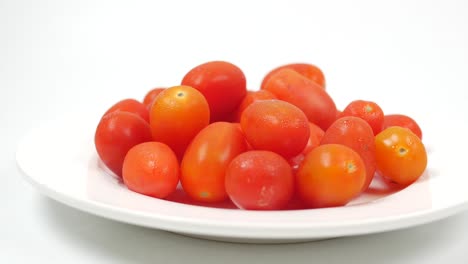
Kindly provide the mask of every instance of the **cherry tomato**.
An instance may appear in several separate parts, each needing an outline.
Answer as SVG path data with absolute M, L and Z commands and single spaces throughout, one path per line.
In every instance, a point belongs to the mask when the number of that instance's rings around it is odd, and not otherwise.
M 406 128 L 395 126 L 387 128 L 381 132 L 375 137 L 376 149 L 376 159 L 377 169 L 380 174 L 387 179 L 402 186 L 406 186 L 417 180 L 425 171 L 427 164 L 427 154 L 424 145 L 418 136 Z
M 306 147 L 310 134 L 309 124 L 306 116 L 299 108 L 289 103 L 278 100 L 265 100 L 259 101 L 252 104 L 245 109 L 241 117 L 241 126 L 249 143 L 254 149 L 261 150 L 267 150 L 275 152 L 286 158 L 292 157 L 300 153 Z
M 276 99 L 277 99 L 275 95 L 270 92 L 266 90 L 261 90 L 257 91 L 247 91 L 246 95 L 241 102 L 236 111 L 235 117 L 235 121 L 240 122 L 240 119 L 243 112 L 249 105 L 257 101 L 263 100 Z
M 305 157 L 305 155 L 311 151 L 311 150 L 320 145 L 322 139 L 325 133 L 320 127 L 314 124 L 309 122 L 310 134 L 309 139 L 306 146 L 302 152 L 298 155 L 288 160 L 292 168 L 294 173 L 295 173 Z
M 186 151 L 181 164 L 181 183 L 184 190 L 190 197 L 196 201 L 205 202 L 220 202 L 228 198 L 225 188 L 225 174 L 228 166 L 232 159 L 241 153 L 247 151 L 247 146 L 245 138 L 242 132 L 236 124 L 224 122 L 216 122 L 207 126 L 198 133 L 189 146 Z
M 416 121 L 410 117 L 405 115 L 399 114 L 392 114 L 388 115 L 385 115 L 384 118 L 382 130 L 392 126 L 398 126 L 410 129 L 413 133 L 417 135 L 421 140 L 422 138 L 422 131 L 420 127 Z
M 359 117 L 363 119 L 368 122 L 371 127 L 373 131 L 374 135 L 377 135 L 382 129 L 384 119 L 384 115 L 383 111 L 378 104 L 374 103 L 376 102 L 361 100 L 356 100 L 349 103 L 347 107 L 342 111 L 342 116 L 354 116 Z
M 294 190 L 294 180 L 291 169 L 287 161 L 282 157 L 274 152 L 266 151 L 249 151 L 239 155 L 231 161 L 227 169 L 225 182 L 226 190 L 231 200 L 241 209 L 254 210 L 274 210 L 283 209 L 292 198 Z
M 289 69 L 282 69 L 273 74 L 262 88 L 271 92 L 279 99 L 290 103 L 301 109 L 306 115 L 309 121 L 319 126 L 325 131 L 336 118 L 336 107 L 334 102 L 327 92 L 314 82 L 310 80 L 293 70 Z
M 133 113 L 138 115 L 142 118 L 147 122 L 149 122 L 149 112 L 145 105 L 138 101 L 134 99 L 125 99 L 118 102 L 108 109 L 103 116 L 116 111 L 123 111 Z
M 209 104 L 211 116 L 211 122 L 228 120 L 230 118 L 230 114 L 234 112 L 246 94 L 246 81 L 245 76 L 241 69 L 235 65 L 224 61 L 212 61 L 197 66 L 191 70 L 183 77 L 182 84 L 190 86 L 200 91 L 205 97 Z
M 283 69 L 290 69 L 295 71 L 302 75 L 308 79 L 313 81 L 317 84 L 324 89 L 325 89 L 325 77 L 321 69 L 318 67 L 314 65 L 305 63 L 291 63 L 293 64 L 289 64 L 283 65 L 274 69 L 267 74 L 264 78 L 261 85 L 262 89 L 266 84 L 271 76 L 277 72 Z
M 150 123 L 153 139 L 166 144 L 174 151 L 179 159 L 181 159 L 187 146 L 190 142 L 200 130 L 209 124 L 209 116 L 210 116 L 208 103 L 200 92 L 193 88 L 188 86 L 174 86 L 163 91 L 157 96 L 150 110 Z
M 128 152 L 124 159 L 122 173 L 124 184 L 131 190 L 146 195 L 158 198 L 165 198 L 176 190 L 177 185 L 179 181 L 179 164 L 176 156 L 172 150 L 165 144 L 158 142 L 145 142 L 132 147 Z
M 309 139 L 305 148 L 304 147 L 303 153 L 306 154 L 312 150 L 314 148 L 320 145 L 322 139 L 325 133 L 321 128 L 313 123 L 310 123 L 309 121 L 310 134 Z
M 155 88 L 149 91 L 148 91 L 144 98 L 143 103 L 148 109 L 150 109 L 155 99 L 159 93 L 160 93 L 166 88 Z
M 319 146 L 308 153 L 298 170 L 296 175 L 297 189 L 299 195 L 305 204 L 311 207 L 326 207 L 341 206 L 346 204 L 355 197 L 360 194 L 366 178 L 365 165 L 359 154 L 350 148 L 340 144 L 328 144 Z
M 336 113 L 335 121 L 339 118 L 343 116 L 342 111 L 338 109 L 337 108 Z
M 358 153 L 364 161 L 366 170 L 366 179 L 363 187 L 364 192 L 369 186 L 374 176 L 376 170 L 375 153 L 375 143 L 372 129 L 366 121 L 358 117 L 350 116 L 346 116 L 338 119 L 327 129 L 322 139 L 321 144 L 341 144 L 349 147 Z
M 95 146 L 98 154 L 103 163 L 113 172 L 120 177 L 122 176 L 122 167 L 125 156 L 130 148 L 138 144 L 152 140 L 151 131 L 147 122 L 137 115 L 129 112 L 119 111 L 115 111 L 103 116 L 98 125 L 95 134 Z

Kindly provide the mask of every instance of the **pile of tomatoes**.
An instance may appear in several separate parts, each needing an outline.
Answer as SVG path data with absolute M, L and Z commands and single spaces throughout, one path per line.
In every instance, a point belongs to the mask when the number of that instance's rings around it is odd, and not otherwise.
M 124 183 L 130 190 L 146 195 L 162 199 L 172 195 L 180 182 L 184 192 L 194 201 L 208 204 L 230 200 L 240 209 L 261 210 L 285 209 L 292 200 L 299 199 L 305 208 L 343 206 L 367 190 L 376 175 L 384 178 L 387 183 L 404 187 L 416 181 L 424 173 L 427 163 L 427 156 L 420 127 L 411 117 L 400 114 L 387 115 L 376 102 L 361 100 L 352 101 L 341 111 L 337 110 L 335 103 L 325 88 L 325 79 L 322 71 L 312 64 L 300 63 L 284 65 L 274 69 L 266 75 L 259 90 L 249 92 L 246 88 L 246 78 L 241 69 L 232 63 L 221 61 L 212 61 L 194 67 L 182 79 L 180 85 L 167 88 L 156 88 L 148 92 L 142 101 L 126 99 L 116 103 L 102 116 L 95 133 L 95 146 L 100 159 L 113 173 L 122 178 Z

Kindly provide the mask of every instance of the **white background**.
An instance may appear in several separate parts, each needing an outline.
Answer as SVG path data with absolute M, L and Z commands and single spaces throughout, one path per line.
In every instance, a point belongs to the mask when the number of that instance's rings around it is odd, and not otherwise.
M 195 239 L 106 220 L 69 208 L 41 195 L 23 180 L 15 165 L 15 149 L 22 136 L 41 122 L 65 116 L 70 112 L 95 110 L 99 114 L 115 101 L 127 97 L 142 98 L 151 87 L 177 85 L 188 68 L 209 60 L 228 60 L 240 66 L 247 75 L 249 89 L 257 89 L 262 77 L 269 69 L 282 63 L 297 61 L 311 62 L 320 66 L 326 74 L 328 89 L 340 108 L 353 98 L 379 99 L 378 103 L 389 112 L 410 112 L 419 105 L 413 116 L 423 124 L 435 120 L 447 120 L 439 128 L 449 130 L 451 122 L 467 122 L 453 117 L 466 109 L 468 82 L 468 1 L 259 1 L 252 3 L 232 1 L 0 1 L 0 176 L 2 180 L 0 195 L 0 263 L 158 263 L 166 262 L 211 263 L 349 263 L 468 263 L 468 211 L 424 226 L 386 233 L 291 245 L 250 245 L 223 243 Z M 385 95 L 397 100 L 385 100 Z

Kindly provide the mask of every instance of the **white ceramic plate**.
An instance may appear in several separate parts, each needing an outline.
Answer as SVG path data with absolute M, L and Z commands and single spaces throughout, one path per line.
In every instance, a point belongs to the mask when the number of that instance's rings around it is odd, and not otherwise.
M 274 243 L 307 241 L 328 238 L 381 232 L 414 226 L 446 217 L 468 207 L 468 196 L 465 190 L 468 182 L 461 152 L 457 150 L 461 143 L 456 144 L 456 136 L 448 137 L 435 128 L 425 127 L 426 135 L 426 144 L 429 154 L 429 165 L 425 174 L 414 184 L 403 190 L 391 194 L 379 191 L 378 181 L 374 185 L 376 191 L 361 196 L 346 207 L 306 210 L 295 210 L 263 212 L 235 210 L 229 203 L 207 207 L 181 203 L 184 199 L 180 191 L 168 201 L 151 198 L 130 191 L 117 179 L 106 173 L 96 155 L 93 143 L 93 137 L 99 113 L 82 114 L 59 119 L 44 124 L 27 135 L 17 149 L 17 162 L 27 181 L 47 196 L 75 208 L 107 218 L 128 223 L 199 237 L 226 241 Z M 465 126 L 457 129 L 461 136 L 468 131 Z

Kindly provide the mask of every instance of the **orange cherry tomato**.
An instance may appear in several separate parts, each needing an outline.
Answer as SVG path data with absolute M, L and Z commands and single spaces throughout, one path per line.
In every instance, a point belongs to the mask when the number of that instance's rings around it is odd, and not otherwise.
M 122 168 L 124 159 L 129 149 L 138 144 L 152 140 L 151 131 L 148 123 L 139 116 L 133 113 L 121 111 L 115 111 L 103 116 L 96 129 L 95 136 L 95 145 L 98 155 L 104 164 L 115 174 L 120 177 L 122 176 Z
M 355 197 L 360 194 L 366 178 L 365 165 L 359 154 L 350 148 L 340 144 L 327 144 L 316 147 L 307 154 L 296 174 L 297 188 L 298 193 L 302 200 L 307 206 L 316 208 L 319 207 L 326 207 L 341 206 L 346 204 Z
M 124 159 L 122 173 L 124 184 L 131 190 L 146 195 L 158 198 L 165 198 L 176 190 L 177 185 L 179 181 L 179 164 L 176 156 L 172 150 L 165 144 L 158 142 L 146 142 L 137 145 L 131 148 Z
M 189 71 L 183 78 L 181 84 L 190 86 L 200 91 L 205 96 L 210 108 L 211 118 L 211 122 L 228 120 L 232 117 L 230 115 L 234 112 L 246 94 L 246 79 L 244 74 L 240 68 L 231 63 L 223 61 L 212 61 L 197 66 Z
M 283 65 L 274 69 L 267 74 L 264 78 L 261 85 L 262 89 L 263 89 L 266 84 L 271 76 L 275 74 L 277 72 L 283 69 L 290 69 L 295 71 L 308 79 L 313 81 L 317 84 L 324 89 L 325 89 L 325 77 L 321 69 L 318 67 L 314 65 L 306 63 L 293 63 L 289 64 Z
M 186 151 L 181 164 L 181 183 L 184 190 L 193 200 L 201 202 L 220 202 L 228 198 L 225 188 L 225 176 L 227 168 L 232 159 L 241 153 L 247 151 L 248 147 L 243 133 L 236 124 L 224 122 L 216 122 L 207 126 L 198 133 L 189 146 Z
M 350 116 L 346 116 L 338 119 L 326 130 L 320 144 L 341 144 L 349 147 L 358 153 L 364 161 L 366 170 L 366 178 L 365 183 L 363 186 L 363 192 L 367 189 L 373 180 L 376 168 L 375 154 L 376 156 L 374 136 L 372 129 L 366 121 L 358 117 Z
M 306 115 L 309 121 L 319 126 L 325 131 L 336 118 L 336 107 L 334 102 L 327 92 L 314 82 L 310 80 L 293 70 L 289 69 L 282 69 L 273 74 L 262 88 L 271 92 L 279 99 L 290 103 L 301 109 Z
M 147 122 L 149 122 L 149 112 L 145 105 L 138 101 L 134 99 L 125 99 L 120 101 L 115 104 L 105 112 L 104 116 L 110 113 L 118 111 L 121 111 L 133 113 L 140 116 L 142 118 Z
M 197 90 L 188 86 L 174 86 L 163 91 L 157 96 L 150 110 L 150 123 L 153 139 L 166 144 L 174 151 L 179 159 L 181 159 L 187 146 L 199 131 L 209 124 L 209 106 L 203 95 Z
M 243 153 L 234 158 L 229 165 L 227 169 L 225 182 L 226 190 L 230 198 L 239 208 L 250 210 L 276 210 L 283 209 L 292 198 L 294 191 L 294 178 L 290 167 L 287 161 L 281 156 L 273 152 L 267 151 L 254 151 L 256 150 Z
M 417 180 L 425 171 L 427 164 L 427 154 L 424 145 L 418 136 L 406 128 L 396 126 L 387 128 L 381 132 L 375 137 L 376 151 L 376 161 L 378 172 L 385 178 L 402 186 L 406 186 Z
M 284 101 L 276 100 L 265 100 L 259 101 L 252 104 L 245 109 L 241 117 L 241 127 L 245 134 L 247 140 L 252 147 L 257 150 L 267 150 L 275 152 L 286 158 L 290 158 L 300 153 L 306 147 L 310 134 L 309 123 L 306 116 L 300 109 L 293 105 Z

